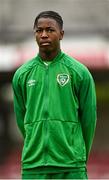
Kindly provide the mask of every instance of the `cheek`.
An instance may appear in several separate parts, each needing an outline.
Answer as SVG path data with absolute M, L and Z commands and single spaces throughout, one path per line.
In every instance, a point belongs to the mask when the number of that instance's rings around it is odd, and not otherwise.
M 60 40 L 59 39 L 55 39 L 53 45 L 54 48 L 58 48 L 60 45 Z
M 57 41 L 63 40 L 62 39 L 62 35 L 60 33 L 56 35 L 58 36 L 56 37 Z
M 55 35 L 57 36 L 53 36 L 55 37 L 53 38 L 56 43 L 57 41 L 57 44 L 60 40 L 60 36 L 59 35 Z

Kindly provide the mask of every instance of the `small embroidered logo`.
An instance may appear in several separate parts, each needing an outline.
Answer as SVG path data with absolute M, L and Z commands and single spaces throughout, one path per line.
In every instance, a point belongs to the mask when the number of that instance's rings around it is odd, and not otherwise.
M 57 82 L 62 86 L 66 85 L 68 83 L 69 79 L 69 75 L 67 74 L 58 74 L 57 77 Z
M 34 86 L 36 84 L 36 80 L 30 80 L 27 82 L 28 86 Z

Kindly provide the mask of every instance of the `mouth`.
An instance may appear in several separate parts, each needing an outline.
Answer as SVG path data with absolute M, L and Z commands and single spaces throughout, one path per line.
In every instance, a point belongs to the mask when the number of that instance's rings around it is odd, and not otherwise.
M 40 46 L 50 46 L 52 44 L 49 42 L 42 42 L 41 41 Z

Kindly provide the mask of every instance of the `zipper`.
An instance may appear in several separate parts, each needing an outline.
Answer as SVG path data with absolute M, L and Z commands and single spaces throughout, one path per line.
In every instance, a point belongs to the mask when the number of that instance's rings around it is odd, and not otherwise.
M 48 70 L 49 67 L 48 66 L 50 65 L 46 64 L 45 65 L 45 69 L 46 67 L 45 74 L 45 90 L 44 88 L 45 94 L 45 103 L 44 101 L 45 105 L 45 112 L 43 113 L 45 113 L 44 117 L 45 115 L 44 128 L 44 133 L 45 137 L 44 140 L 45 138 L 44 143 L 44 163 L 46 166 L 47 162 L 47 158 L 48 160 L 47 156 L 48 148 L 47 149 L 49 135 L 48 132 L 48 120 L 47 120 L 49 115 L 48 108 L 49 98 L 48 91 L 49 85 L 48 72 L 49 68 Z

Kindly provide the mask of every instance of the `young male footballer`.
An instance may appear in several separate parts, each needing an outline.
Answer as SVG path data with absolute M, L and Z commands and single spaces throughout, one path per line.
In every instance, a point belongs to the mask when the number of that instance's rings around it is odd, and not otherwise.
M 94 83 L 93 79 L 88 69 L 83 64 L 61 51 L 60 42 L 63 38 L 64 34 L 62 17 L 57 12 L 51 11 L 42 11 L 36 18 L 34 24 L 34 30 L 35 38 L 39 48 L 39 52 L 36 57 L 27 62 L 18 69 L 14 75 L 13 80 L 14 104 L 17 123 L 24 139 L 24 145 L 22 153 L 21 168 L 22 179 L 88 179 L 87 170 L 87 163 L 93 140 L 96 123 L 96 97 Z

